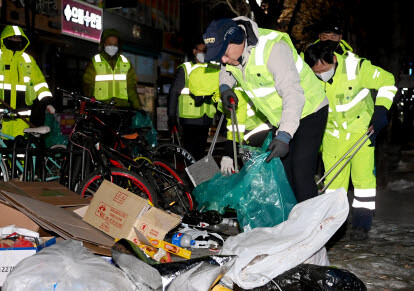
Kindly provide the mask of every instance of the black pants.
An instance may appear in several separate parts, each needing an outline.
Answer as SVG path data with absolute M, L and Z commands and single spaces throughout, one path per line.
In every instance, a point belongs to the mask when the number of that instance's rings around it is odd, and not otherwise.
M 326 125 L 328 113 L 328 106 L 325 106 L 316 112 L 300 120 L 300 124 L 289 145 L 289 153 L 282 160 L 287 177 L 298 202 L 301 202 L 314 197 L 318 195 L 318 191 L 314 176 L 316 172 L 317 160 L 318 154 L 322 140 Z
M 207 143 L 208 133 L 210 125 L 187 125 L 183 124 L 183 133 L 184 135 L 183 140 L 183 144 L 184 148 L 190 152 L 197 161 L 205 156 L 205 151 Z

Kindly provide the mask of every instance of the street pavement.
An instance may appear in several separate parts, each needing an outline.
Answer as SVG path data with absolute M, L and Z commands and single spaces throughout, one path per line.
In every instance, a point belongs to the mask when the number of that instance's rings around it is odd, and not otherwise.
M 368 290 L 414 290 L 414 162 L 414 150 L 398 152 L 402 156 L 397 162 L 396 167 L 385 167 L 386 171 L 378 184 L 383 186 L 379 188 L 377 195 L 377 208 L 372 229 L 369 234 L 369 239 L 362 242 L 356 242 L 350 241 L 349 236 L 351 226 L 347 223 L 347 230 L 344 236 L 329 248 L 328 253 L 331 265 L 346 269 L 353 273 L 366 284 Z

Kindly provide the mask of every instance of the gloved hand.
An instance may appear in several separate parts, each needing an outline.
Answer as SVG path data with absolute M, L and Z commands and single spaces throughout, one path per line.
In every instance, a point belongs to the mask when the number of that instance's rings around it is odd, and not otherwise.
M 375 106 L 373 115 L 371 121 L 372 127 L 374 132 L 370 137 L 371 142 L 370 146 L 372 147 L 375 146 L 376 142 L 376 138 L 380 131 L 388 125 L 388 121 L 387 114 L 388 110 L 383 106 Z
M 175 117 L 169 116 L 168 121 L 168 128 L 171 133 L 174 129 L 174 126 L 177 130 L 178 129 L 178 125 L 177 118 Z
M 271 142 L 267 150 L 271 152 L 267 158 L 265 163 L 269 163 L 273 158 L 281 157 L 284 157 L 289 151 L 289 143 L 292 137 L 288 133 L 283 131 L 279 131 L 276 136 Z
M 234 171 L 233 159 L 227 156 L 224 156 L 221 160 L 220 164 L 221 168 L 221 171 L 222 175 L 228 176 L 232 175 L 232 174 Z
M 46 111 L 50 113 L 51 114 L 55 114 L 56 111 L 54 107 L 52 106 L 54 105 L 49 105 L 46 107 Z
M 231 89 L 227 89 L 222 92 L 221 93 L 221 97 L 223 104 L 227 110 L 230 110 L 232 108 L 231 104 L 230 99 L 233 98 L 235 103 L 235 108 L 237 108 L 238 102 L 239 101 L 237 96 L 233 90 Z

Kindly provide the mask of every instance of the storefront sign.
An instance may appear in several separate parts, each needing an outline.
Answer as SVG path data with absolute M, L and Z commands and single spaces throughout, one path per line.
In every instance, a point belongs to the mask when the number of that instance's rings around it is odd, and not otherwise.
M 103 24 L 103 13 L 102 9 L 92 5 L 82 2 L 74 0 L 62 0 L 62 33 L 68 35 L 95 42 L 99 42 L 102 30 Z

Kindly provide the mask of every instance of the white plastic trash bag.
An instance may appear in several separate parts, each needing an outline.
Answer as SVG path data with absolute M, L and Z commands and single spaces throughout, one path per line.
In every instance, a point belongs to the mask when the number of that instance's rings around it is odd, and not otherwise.
M 93 254 L 81 245 L 70 240 L 68 240 L 46 248 L 38 253 L 19 262 L 13 270 L 7 277 L 2 290 L 5 291 L 19 291 L 23 290 L 32 291 L 45 291 L 60 290 L 64 291 L 113 290 L 136 290 L 132 283 L 121 270 L 112 265 L 102 258 Z
M 349 210 L 347 195 L 345 190 L 342 188 L 334 192 L 321 195 L 298 204 L 293 208 L 289 215 L 288 220 L 272 228 L 257 228 L 227 239 L 221 252 L 222 255 L 238 255 L 234 263 L 223 279 L 222 282 L 231 286 L 233 282 L 245 289 L 250 289 L 259 287 L 267 283 L 273 278 L 294 267 L 308 260 L 315 263 L 328 263 L 326 255 L 325 244 L 346 220 Z

